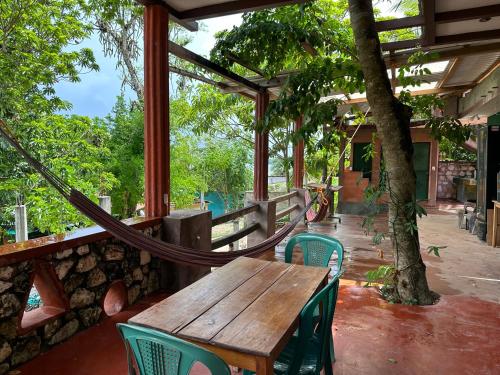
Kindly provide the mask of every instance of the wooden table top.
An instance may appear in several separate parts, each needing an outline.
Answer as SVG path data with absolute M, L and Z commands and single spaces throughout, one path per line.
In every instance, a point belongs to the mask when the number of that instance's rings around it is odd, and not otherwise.
M 209 344 L 243 353 L 275 358 L 280 352 L 297 327 L 299 314 L 302 308 L 322 285 L 328 276 L 329 268 L 312 267 L 240 257 L 148 309 L 130 319 L 129 323 L 153 328 L 192 341 Z

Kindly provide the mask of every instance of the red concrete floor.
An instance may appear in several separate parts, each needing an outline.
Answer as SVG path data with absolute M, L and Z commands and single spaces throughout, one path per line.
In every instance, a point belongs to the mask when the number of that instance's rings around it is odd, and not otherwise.
M 337 361 L 334 366 L 335 375 L 392 374 L 434 374 L 439 375 L 456 374 L 487 375 L 500 374 L 500 305 L 495 303 L 464 296 L 442 296 L 440 301 L 434 306 L 409 306 L 389 304 L 380 298 L 378 292 L 373 288 L 341 286 L 334 322 L 334 338 Z

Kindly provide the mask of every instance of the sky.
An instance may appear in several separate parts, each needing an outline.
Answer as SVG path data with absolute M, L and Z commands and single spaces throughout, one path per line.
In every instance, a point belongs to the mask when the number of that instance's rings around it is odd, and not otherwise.
M 72 103 L 72 109 L 66 113 L 83 115 L 91 117 L 104 117 L 110 112 L 116 100 L 122 90 L 120 71 L 116 69 L 116 59 L 111 57 L 105 57 L 97 35 L 93 35 L 90 39 L 84 41 L 80 44 L 80 48 L 91 48 L 100 67 L 100 71 L 86 73 L 81 75 L 81 81 L 76 83 L 64 82 L 59 83 L 56 87 L 57 94 L 63 99 Z M 214 36 L 216 32 L 230 28 L 241 23 L 241 15 L 232 15 L 203 21 L 202 31 L 193 33 L 193 40 L 186 47 L 192 51 L 207 57 L 215 42 Z M 135 100 L 135 93 L 129 89 L 125 91 L 125 96 Z M 142 65 L 142 56 L 139 61 Z

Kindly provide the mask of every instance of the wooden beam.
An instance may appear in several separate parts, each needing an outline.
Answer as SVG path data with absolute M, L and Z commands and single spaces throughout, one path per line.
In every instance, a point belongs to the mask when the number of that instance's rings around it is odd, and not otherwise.
M 444 77 L 437 83 L 436 88 L 441 88 L 446 82 L 453 74 L 456 70 L 459 65 L 459 58 L 454 58 L 454 59 L 450 61 L 447 67 Z
M 424 23 L 424 18 L 421 14 L 417 16 L 407 17 L 391 19 L 391 20 L 378 21 L 375 25 L 378 32 L 395 30 L 414 27 L 422 26 Z
M 436 49 L 422 48 L 422 49 L 406 51 L 392 54 L 384 57 L 386 64 L 395 64 L 397 67 L 407 63 L 408 58 L 417 51 L 432 52 L 438 55 L 432 59 L 432 62 L 448 60 L 452 58 L 467 56 L 500 51 L 500 42 L 493 43 L 473 46 L 462 46 L 443 49 L 442 50 Z
M 421 45 L 426 47 L 438 45 L 453 44 L 465 43 L 469 42 L 491 40 L 496 39 L 500 39 L 500 29 L 496 29 L 494 30 L 489 30 L 448 35 L 436 36 L 432 44 L 424 44 L 424 39 L 414 39 L 399 41 L 384 43 L 381 44 L 382 49 L 386 51 L 391 51 L 414 48 Z
M 254 212 L 258 210 L 259 206 L 255 204 L 250 205 L 243 208 L 232 211 L 218 216 L 212 219 L 212 227 L 226 223 L 229 221 L 234 220 L 238 218 L 246 215 L 252 212 Z
M 174 73 L 177 74 L 206 83 L 220 88 L 223 89 L 227 88 L 228 86 L 222 82 L 218 82 L 188 71 L 177 67 L 175 66 L 170 66 L 169 69 L 170 73 Z
M 436 36 L 435 15 L 435 0 L 422 0 L 423 10 L 424 22 L 422 40 L 424 45 L 434 45 Z
M 265 88 L 257 84 L 252 82 L 247 79 L 236 74 L 223 67 L 218 65 L 211 61 L 171 41 L 169 43 L 169 52 L 184 60 L 199 66 L 206 70 L 219 75 L 224 78 L 246 87 L 256 92 L 266 92 Z
M 158 5 L 164 7 L 168 10 L 170 20 L 176 23 L 185 28 L 189 31 L 195 32 L 199 30 L 199 26 L 197 22 L 187 20 L 183 20 L 179 18 L 179 12 L 174 9 L 161 0 L 135 0 L 140 4 L 145 6 L 150 5 Z
M 493 30 L 489 30 L 450 35 L 442 36 L 437 36 L 435 43 L 436 45 L 445 44 L 462 43 L 469 42 L 486 40 L 499 39 L 500 37 L 500 29 Z
M 227 53 L 226 52 L 225 57 L 232 61 L 249 70 L 255 73 L 260 76 L 264 77 L 264 73 L 260 70 L 254 67 L 253 67 L 248 63 L 244 61 L 233 53 Z
M 435 13 L 434 20 L 436 24 L 450 23 L 476 19 L 487 17 L 495 17 L 500 16 L 500 5 L 489 5 L 491 6 L 486 6 Z M 421 15 L 416 16 L 405 17 L 376 22 L 376 28 L 378 32 L 394 30 L 422 26 L 425 24 L 425 18 Z
M 437 88 L 418 90 L 412 91 L 410 92 L 411 96 L 427 95 L 438 94 L 444 94 L 456 92 L 462 92 L 472 88 L 472 85 L 461 85 L 459 86 L 454 86 L 441 88 Z M 350 99 L 344 101 L 343 104 L 353 104 L 366 103 L 368 98 L 363 97 L 361 98 Z M 395 97 L 400 96 L 396 92 Z
M 301 41 L 301 45 L 304 50 L 312 56 L 317 56 L 318 54 L 317 50 L 307 41 L 303 41 L 302 43 Z
M 500 67 L 500 59 L 498 59 L 492 64 L 491 64 L 489 68 L 483 72 L 480 76 L 476 78 L 475 82 L 476 84 L 480 83 L 484 80 L 498 68 Z
M 254 180 L 253 193 L 255 201 L 268 201 L 268 175 L 269 153 L 269 134 L 267 131 L 259 132 L 255 130 L 254 161 Z M 255 114 L 256 124 L 263 119 L 269 103 L 269 94 L 267 93 L 258 93 L 256 101 Z
M 170 190 L 170 157 L 169 118 L 169 76 L 168 49 L 169 45 L 168 36 L 168 26 L 169 14 L 165 7 L 155 4 L 146 6 L 144 12 L 144 131 L 145 185 L 145 212 L 147 217 L 163 217 L 169 214 Z
M 179 12 L 179 18 L 182 20 L 198 20 L 223 16 L 238 13 L 250 11 L 254 11 L 267 8 L 273 8 L 286 5 L 300 4 L 307 0 L 237 0 L 235 1 L 224 2 L 217 4 L 211 5 Z
M 304 140 L 300 139 L 298 142 L 293 145 L 293 186 L 296 188 L 303 188 L 304 172 Z M 302 126 L 303 121 L 303 117 L 301 116 L 295 120 L 294 128 L 294 132 L 297 133 L 299 132 Z
M 495 5 L 485 6 L 480 7 L 464 9 L 459 10 L 436 13 L 435 18 L 435 23 L 445 23 L 456 22 L 474 19 L 478 19 L 486 17 L 493 17 L 500 16 L 500 4 Z

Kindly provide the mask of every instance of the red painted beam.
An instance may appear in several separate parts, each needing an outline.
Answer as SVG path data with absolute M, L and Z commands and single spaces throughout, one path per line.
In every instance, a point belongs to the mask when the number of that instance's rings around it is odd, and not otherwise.
M 169 15 L 166 8 L 157 4 L 145 5 L 144 15 L 144 111 L 145 193 L 145 214 L 149 217 L 162 217 L 168 215 L 169 211 L 170 176 L 169 108 L 169 99 L 168 26 Z
M 269 136 L 268 132 L 259 133 L 256 129 L 255 134 L 254 157 L 254 200 L 259 201 L 263 201 L 268 200 L 268 172 L 269 150 Z M 257 94 L 256 101 L 256 107 L 255 114 L 257 122 L 263 119 L 269 103 L 269 93 L 267 92 Z
M 293 166 L 294 166 L 293 186 L 296 188 L 303 188 L 304 168 L 304 140 L 300 140 L 297 144 L 294 145 L 293 154 L 294 158 L 294 162 Z M 294 130 L 296 134 L 302 126 L 303 121 L 303 117 L 301 115 L 295 122 Z

